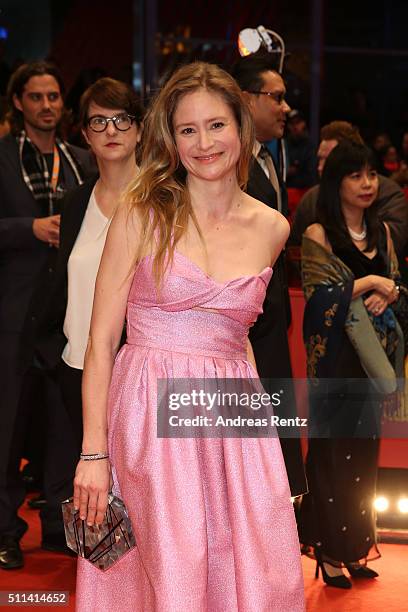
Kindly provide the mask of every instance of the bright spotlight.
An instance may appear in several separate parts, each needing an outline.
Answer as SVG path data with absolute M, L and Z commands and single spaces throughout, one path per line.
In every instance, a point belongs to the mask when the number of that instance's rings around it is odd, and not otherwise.
M 408 498 L 400 498 L 398 502 L 398 508 L 400 512 L 405 514 L 408 513 Z
M 384 512 L 388 509 L 389 505 L 389 500 L 386 498 L 382 496 L 375 498 L 374 506 L 375 508 L 378 512 Z
M 285 44 L 281 36 L 275 32 L 260 25 L 256 29 L 250 28 L 246 28 L 240 31 L 238 38 L 238 48 L 241 56 L 246 56 L 257 52 L 262 47 L 271 53 L 277 53 L 279 57 L 279 73 L 282 73 L 285 54 Z

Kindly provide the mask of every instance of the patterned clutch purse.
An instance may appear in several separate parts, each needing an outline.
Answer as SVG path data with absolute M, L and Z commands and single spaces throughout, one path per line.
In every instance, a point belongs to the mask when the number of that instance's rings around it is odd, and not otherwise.
M 127 552 L 135 546 L 135 539 L 124 502 L 110 493 L 105 517 L 101 525 L 88 526 L 85 521 L 79 519 L 79 510 L 74 510 L 73 497 L 61 503 L 67 546 L 79 555 L 84 558 L 103 571 L 107 570 Z

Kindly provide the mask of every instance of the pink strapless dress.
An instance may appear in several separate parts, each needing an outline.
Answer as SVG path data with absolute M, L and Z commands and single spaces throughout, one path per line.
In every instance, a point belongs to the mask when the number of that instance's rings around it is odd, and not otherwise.
M 109 448 L 114 478 L 114 492 L 124 500 L 130 516 L 137 545 L 105 573 L 80 558 L 78 562 L 76 602 L 78 612 L 111 612 L 129 610 L 140 612 L 298 612 L 304 611 L 304 593 L 297 531 L 279 438 L 157 438 L 157 378 L 253 378 L 257 376 L 247 360 L 246 347 L 248 329 L 260 312 L 272 270 L 268 267 L 258 275 L 217 283 L 177 251 L 172 266 L 158 295 L 153 279 L 150 258 L 145 258 L 136 271 L 129 296 L 127 315 L 128 341 L 116 357 L 109 398 Z

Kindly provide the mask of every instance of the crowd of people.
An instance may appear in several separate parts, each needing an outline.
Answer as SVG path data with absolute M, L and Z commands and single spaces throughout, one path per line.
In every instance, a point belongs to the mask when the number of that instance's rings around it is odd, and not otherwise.
M 387 176 L 392 178 L 402 187 L 408 187 L 408 181 L 407 169 L 408 165 L 408 132 L 404 130 L 399 145 L 395 145 L 387 132 L 381 132 L 377 134 L 372 143 L 372 148 L 375 154 L 376 164 L 376 168 L 381 175 Z
M 342 120 L 323 126 L 319 148 L 315 156 L 303 115 L 287 105 L 285 81 L 267 52 L 240 58 L 229 72 L 199 61 L 176 69 L 145 112 L 132 87 L 109 77 L 98 78 L 82 93 L 78 121 L 85 148 L 69 144 L 63 82 L 57 68 L 43 61 L 23 65 L 11 76 L 7 92 L 9 133 L 0 139 L 0 387 L 0 569 L 20 569 L 24 562 L 20 541 L 28 527 L 17 512 L 26 497 L 20 469 L 34 421 L 35 441 L 45 452 L 27 457 L 41 466 L 44 503 L 40 512 L 43 548 L 67 554 L 60 502 L 72 496 L 81 519 L 89 526 L 102 524 L 111 490 L 125 503 L 138 544 L 105 573 L 80 556 L 78 563 L 77 606 L 81 612 L 133 608 L 144 610 L 305 610 L 300 550 L 313 557 L 327 585 L 349 590 L 353 579 L 373 579 L 379 575 L 366 564 L 378 553 L 373 505 L 383 404 L 390 396 L 402 401 L 397 382 L 403 378 L 408 336 L 406 273 L 408 204 L 391 171 L 392 151 L 387 153 L 388 172 L 378 173 L 378 156 L 364 144 L 357 128 Z M 165 438 L 158 436 L 158 379 L 260 379 L 271 397 L 277 379 L 293 380 L 287 334 L 291 322 L 286 247 L 298 250 L 306 302 L 304 328 L 309 387 L 309 444 L 305 470 L 299 435 L 246 436 Z M 298 206 L 290 225 L 286 186 L 308 189 Z M 289 383 L 286 403 L 273 411 L 284 418 L 297 416 L 294 386 Z

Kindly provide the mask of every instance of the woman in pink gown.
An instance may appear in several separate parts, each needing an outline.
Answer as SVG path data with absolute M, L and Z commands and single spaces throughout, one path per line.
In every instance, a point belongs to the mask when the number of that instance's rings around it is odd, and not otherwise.
M 253 144 L 252 122 L 235 81 L 218 67 L 198 62 L 178 70 L 160 92 L 147 117 L 143 158 L 140 172 L 112 222 L 97 279 L 91 329 L 84 369 L 84 454 L 110 454 L 106 460 L 81 460 L 76 471 L 74 501 L 87 523 L 100 523 L 105 512 L 110 481 L 128 509 L 137 545 L 104 573 L 82 558 L 78 559 L 77 608 L 80 612 L 112 612 L 130 608 L 142 612 L 300 612 L 305 609 L 298 538 L 279 438 L 162 438 L 157 435 L 158 379 L 254 379 L 257 375 L 247 334 L 261 310 L 272 267 L 288 236 L 288 224 L 280 214 L 243 193 Z M 125 314 L 127 323 L 127 344 L 116 354 Z

